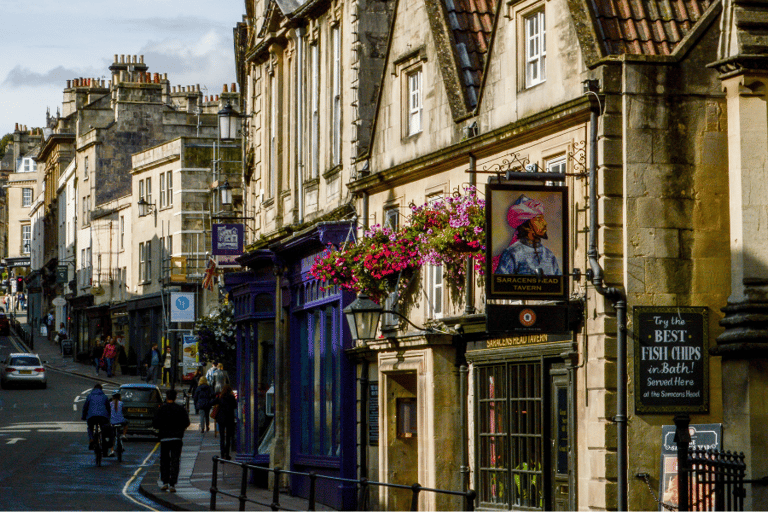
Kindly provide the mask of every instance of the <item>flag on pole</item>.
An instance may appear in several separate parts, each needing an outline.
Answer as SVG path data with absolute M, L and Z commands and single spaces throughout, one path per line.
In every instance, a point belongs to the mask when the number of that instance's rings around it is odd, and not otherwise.
M 214 278 L 216 271 L 216 263 L 214 259 L 209 256 L 209 258 L 204 276 L 202 283 L 203 288 L 206 289 L 213 290 Z

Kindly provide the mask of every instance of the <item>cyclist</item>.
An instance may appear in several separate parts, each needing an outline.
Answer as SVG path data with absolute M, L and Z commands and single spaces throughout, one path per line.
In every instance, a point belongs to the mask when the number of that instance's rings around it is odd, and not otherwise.
M 122 436 L 126 435 L 128 421 L 123 417 L 123 403 L 121 400 L 121 394 L 117 391 L 112 394 L 112 399 L 109 404 L 110 418 L 110 424 L 115 434 L 112 438 L 113 442 L 117 437 L 117 429 L 122 427 Z M 114 442 L 108 455 L 112 457 L 115 453 L 114 448 Z
M 96 383 L 85 401 L 82 412 L 82 420 L 87 421 L 87 428 L 89 440 L 89 449 L 94 449 L 93 427 L 96 423 L 100 425 L 105 441 L 109 435 L 109 420 L 110 416 L 109 407 L 109 400 L 103 391 L 102 384 Z

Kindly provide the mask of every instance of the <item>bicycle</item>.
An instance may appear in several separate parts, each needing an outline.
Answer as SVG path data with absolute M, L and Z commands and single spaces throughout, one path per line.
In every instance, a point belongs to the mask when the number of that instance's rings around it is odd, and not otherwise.
M 123 433 L 124 425 L 119 423 L 111 426 L 114 430 L 114 450 L 118 462 L 122 462 L 122 456 L 124 451 L 123 438 Z
M 97 467 L 101 467 L 102 458 L 103 454 L 103 440 L 101 426 L 99 423 L 95 423 L 93 427 L 93 448 L 95 453 L 96 465 Z

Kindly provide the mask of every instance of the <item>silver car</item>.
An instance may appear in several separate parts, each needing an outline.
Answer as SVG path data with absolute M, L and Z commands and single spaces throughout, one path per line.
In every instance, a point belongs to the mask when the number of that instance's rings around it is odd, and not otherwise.
M 0 383 L 5 390 L 11 384 L 35 384 L 46 389 L 47 383 L 46 371 L 38 355 L 29 353 L 10 353 L 3 362 L 1 370 Z

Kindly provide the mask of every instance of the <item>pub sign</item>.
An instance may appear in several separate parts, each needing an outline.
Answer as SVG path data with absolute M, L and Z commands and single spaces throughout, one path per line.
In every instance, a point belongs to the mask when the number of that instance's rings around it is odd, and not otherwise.
M 567 300 L 569 267 L 568 256 L 568 212 L 567 187 L 494 183 L 486 185 L 486 276 L 487 297 L 493 299 L 519 299 Z
M 223 255 L 239 255 L 243 253 L 244 237 L 244 229 L 242 224 L 212 224 L 212 254 L 216 256 Z
M 674 413 L 708 413 L 709 407 L 708 307 L 634 307 L 635 351 L 635 409 L 637 414 Z

